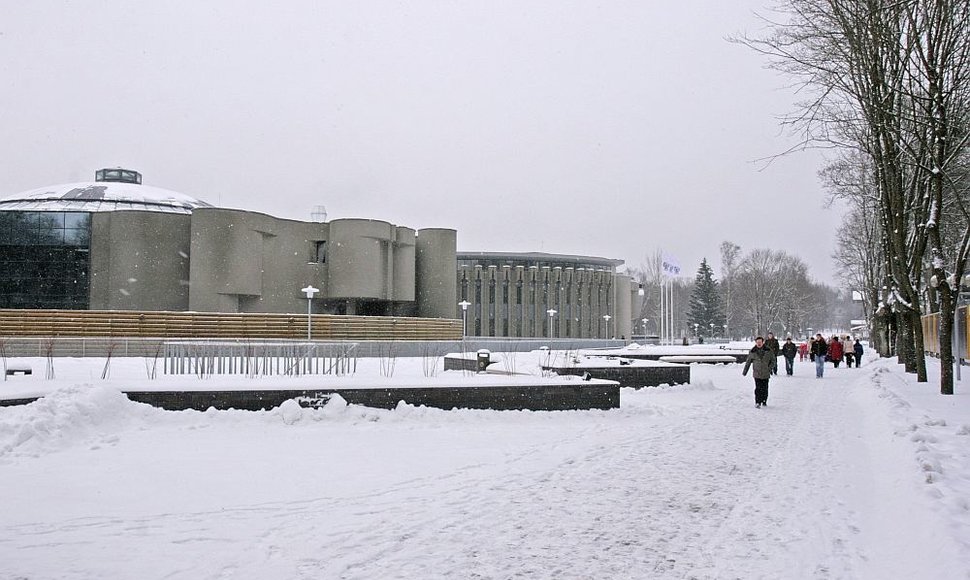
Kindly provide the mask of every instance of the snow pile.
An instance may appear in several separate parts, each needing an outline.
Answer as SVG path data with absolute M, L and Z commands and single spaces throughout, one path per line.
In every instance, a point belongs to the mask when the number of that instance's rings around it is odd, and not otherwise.
M 133 420 L 147 421 L 151 417 L 160 415 L 160 411 L 149 406 L 132 403 L 124 394 L 111 388 L 84 384 L 58 390 L 29 405 L 5 409 L 0 415 L 0 456 L 25 454 L 33 456 L 55 452 L 77 446 L 108 444 L 116 442 L 118 437 L 117 433 L 125 430 Z

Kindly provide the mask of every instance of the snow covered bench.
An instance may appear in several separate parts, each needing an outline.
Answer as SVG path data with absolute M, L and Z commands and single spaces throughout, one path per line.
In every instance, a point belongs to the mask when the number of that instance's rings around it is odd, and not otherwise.
M 16 361 L 10 361 L 5 365 L 6 369 L 6 375 L 10 376 L 18 374 L 25 375 L 32 375 L 32 368 L 28 364 Z

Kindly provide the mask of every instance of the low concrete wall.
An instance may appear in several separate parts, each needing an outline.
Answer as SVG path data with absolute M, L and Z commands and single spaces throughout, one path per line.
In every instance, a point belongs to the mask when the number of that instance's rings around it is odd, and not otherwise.
M 619 384 L 599 382 L 593 383 L 570 381 L 561 384 L 461 387 L 425 387 L 357 389 L 343 388 L 312 390 L 208 391 L 126 392 L 129 399 L 169 410 L 193 409 L 203 411 L 211 407 L 219 409 L 262 410 L 274 408 L 290 399 L 297 399 L 303 406 L 314 407 L 322 405 L 337 393 L 349 403 L 377 408 L 392 409 L 401 401 L 418 406 L 422 405 L 439 409 L 524 410 L 542 411 L 607 409 L 620 408 Z
M 620 357 L 638 360 L 650 360 L 659 361 L 662 357 L 669 356 L 678 356 L 670 353 L 634 353 L 624 352 Z M 729 356 L 734 358 L 737 362 L 744 363 L 747 357 L 747 353 L 739 353 L 726 351 L 715 356 Z M 711 364 L 724 364 L 718 361 Z M 614 353 L 608 356 L 618 356 Z M 592 356 L 596 356 L 595 354 L 587 353 Z M 697 355 L 699 358 L 705 355 Z
M 686 365 L 680 366 L 662 366 L 658 367 L 632 366 L 591 367 L 587 366 L 573 367 L 541 367 L 545 370 L 561 375 L 583 376 L 588 372 L 591 378 L 609 380 L 618 382 L 621 387 L 639 388 L 669 384 L 690 384 L 690 367 Z

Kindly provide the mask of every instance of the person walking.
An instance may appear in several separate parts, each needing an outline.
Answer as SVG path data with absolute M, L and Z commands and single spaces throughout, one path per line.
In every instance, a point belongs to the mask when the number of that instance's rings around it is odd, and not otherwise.
M 850 336 L 846 335 L 843 340 L 844 351 L 844 359 L 848 368 L 852 368 L 853 364 L 854 356 L 854 351 L 852 347 L 852 339 Z
M 837 335 L 833 335 L 832 339 L 828 346 L 827 358 L 833 362 L 835 368 L 838 368 L 842 360 L 844 354 L 844 350 L 842 342 L 839 339 Z
M 768 394 L 770 377 L 776 371 L 777 363 L 777 358 L 766 345 L 763 337 L 758 336 L 755 341 L 755 345 L 749 352 L 741 375 L 746 376 L 749 370 L 753 366 L 753 375 L 755 383 L 755 391 L 754 391 L 756 407 L 760 408 L 766 405 Z
M 817 378 L 822 378 L 824 373 L 824 364 L 827 354 L 827 346 L 825 341 L 821 334 L 817 334 L 816 338 L 812 342 L 810 350 L 810 359 L 815 362 L 816 368 L 816 374 Z
M 779 341 L 775 337 L 772 332 L 769 331 L 767 334 L 767 338 L 764 342 L 764 346 L 769 349 L 772 353 L 776 360 L 775 365 L 771 373 L 777 375 L 777 357 L 779 356 L 780 348 Z
M 781 348 L 781 352 L 785 360 L 786 376 L 793 376 L 793 369 L 794 359 L 799 348 L 792 342 L 792 337 L 787 337 L 785 343 Z
M 856 368 L 861 367 L 861 361 L 864 351 L 863 347 L 859 339 L 856 339 L 853 348 L 854 356 L 855 354 Z
M 811 340 L 810 338 L 806 338 L 800 343 L 798 347 L 799 357 L 800 362 L 802 362 L 808 357 L 809 353 L 809 343 Z

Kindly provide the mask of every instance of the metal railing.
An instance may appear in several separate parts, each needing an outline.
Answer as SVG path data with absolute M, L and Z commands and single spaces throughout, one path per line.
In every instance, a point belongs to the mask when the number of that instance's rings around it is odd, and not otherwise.
M 201 377 L 212 375 L 243 375 L 251 377 L 280 375 L 284 376 L 317 375 L 321 374 L 344 375 L 356 373 L 357 364 L 357 344 L 348 342 L 333 343 L 321 342 L 274 341 L 270 342 L 230 341 L 167 341 L 162 344 L 164 361 L 163 372 L 168 375 L 195 375 Z

